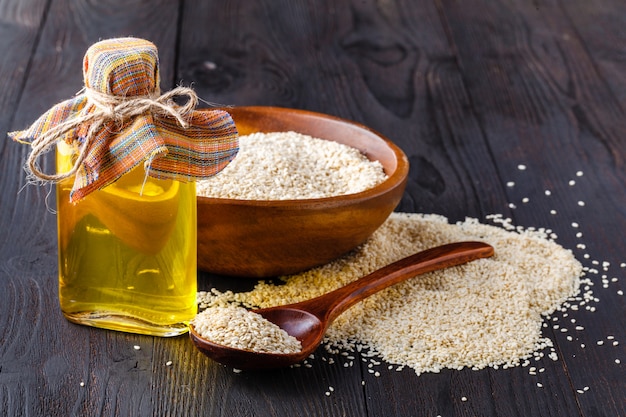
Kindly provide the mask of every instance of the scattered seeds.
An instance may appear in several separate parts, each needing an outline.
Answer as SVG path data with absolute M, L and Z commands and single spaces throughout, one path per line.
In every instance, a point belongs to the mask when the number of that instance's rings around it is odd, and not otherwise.
M 449 241 L 475 238 L 492 244 L 497 248 L 495 257 L 441 273 L 435 272 L 396 286 L 374 296 L 344 313 L 329 330 L 324 345 L 329 354 L 358 351 L 370 374 L 379 376 L 372 358 L 379 357 L 387 362 L 387 371 L 401 371 L 408 366 L 417 372 L 437 372 L 442 368 L 459 369 L 466 367 L 476 370 L 489 366 L 495 369 L 505 369 L 515 366 L 529 366 L 532 360 L 539 362 L 545 357 L 555 361 L 559 359 L 551 339 L 541 336 L 541 329 L 548 327 L 545 321 L 552 320 L 554 329 L 569 333 L 560 323 L 571 312 L 584 311 L 594 312 L 600 300 L 593 294 L 594 276 L 598 276 L 604 289 L 618 282 L 618 277 L 610 277 L 611 262 L 592 259 L 584 242 L 576 245 L 579 255 L 590 265 L 582 267 L 569 252 L 553 242 L 558 236 L 550 229 L 514 226 L 510 220 L 500 215 L 487 216 L 499 230 L 471 218 L 451 226 L 442 216 L 394 213 L 369 241 L 348 255 L 329 264 L 304 273 L 280 278 L 281 285 L 262 282 L 251 292 L 238 294 L 213 290 L 198 299 L 202 308 L 233 304 L 251 307 L 264 307 L 303 300 L 337 288 L 386 264 L 424 248 Z M 516 300 L 508 310 L 495 315 L 484 303 L 482 295 L 495 292 L 495 305 L 501 299 Z M 513 287 L 506 295 L 501 286 L 492 287 L 495 281 L 510 287 L 508 277 L 514 275 L 517 283 L 526 282 L 523 288 Z M 526 279 L 520 269 L 542 277 L 541 284 Z M 468 278 L 470 282 L 475 273 L 487 278 L 480 284 L 475 282 L 459 285 Z M 477 332 L 467 325 L 469 321 L 488 324 Z M 545 372 L 546 368 L 531 366 L 528 373 L 532 376 Z M 507 340 L 515 343 L 517 348 L 506 347 L 500 334 L 509 334 Z M 564 336 L 569 343 L 585 336 L 578 333 Z M 517 308 L 528 300 L 534 307 L 530 311 Z M 574 327 L 577 332 L 585 331 L 584 320 Z M 605 337 L 614 346 L 620 345 L 613 335 Z M 334 358 L 321 357 L 324 363 L 335 364 Z M 342 364 L 346 367 L 353 366 L 354 356 Z M 581 225 L 573 220 L 571 227 L 578 230 Z M 582 394 L 591 388 L 586 386 L 576 391 Z M 513 188 L 516 182 L 508 181 L 505 186 Z M 553 192 L 545 188 L 544 196 L 551 196 Z M 586 203 L 579 199 L 576 204 L 582 208 Z M 459 352 L 467 352 L 468 359 L 459 356 Z M 575 318 L 566 319 L 573 324 L 579 323 Z M 524 197 L 520 201 L 528 204 L 531 199 Z M 583 171 L 576 171 L 576 177 L 583 177 Z M 621 262 L 618 267 L 626 269 L 626 262 Z M 576 232 L 575 236 L 580 240 L 584 234 Z M 615 365 L 621 365 L 621 359 L 615 358 Z M 569 186 L 576 185 L 576 180 L 569 180 Z M 601 347 L 605 342 L 599 339 L 596 344 Z M 517 169 L 525 170 L 527 166 L 520 164 Z M 550 215 L 557 215 L 557 211 L 551 208 Z M 623 290 L 617 289 L 617 294 L 623 297 Z M 586 344 L 580 342 L 580 349 L 586 349 Z M 516 209 L 515 203 L 509 203 L 509 208 Z M 396 300 L 414 300 L 401 303 Z M 333 391 L 330 386 L 326 395 Z

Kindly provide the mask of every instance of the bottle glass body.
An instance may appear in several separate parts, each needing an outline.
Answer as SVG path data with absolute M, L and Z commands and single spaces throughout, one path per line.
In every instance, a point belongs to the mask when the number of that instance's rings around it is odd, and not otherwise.
M 69 194 L 73 185 L 74 176 L 57 183 L 57 204 L 59 260 L 59 296 L 61 309 L 66 318 L 76 323 L 115 330 L 159 336 L 173 336 L 187 332 L 189 321 L 197 314 L 196 295 L 197 287 L 196 264 L 196 195 L 194 182 L 185 183 L 173 180 L 159 180 L 145 175 L 142 163 L 111 185 L 93 192 L 76 203 L 69 202 Z M 76 156 L 62 142 L 57 148 L 57 172 L 68 172 Z

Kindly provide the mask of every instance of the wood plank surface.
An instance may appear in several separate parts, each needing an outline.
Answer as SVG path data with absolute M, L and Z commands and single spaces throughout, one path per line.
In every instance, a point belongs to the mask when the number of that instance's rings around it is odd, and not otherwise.
M 376 377 L 357 353 L 353 367 L 342 354 L 332 355 L 320 349 L 308 366 L 265 373 L 236 373 L 201 356 L 186 337 L 157 338 L 92 329 L 67 323 L 57 305 L 56 217 L 46 209 L 55 205 L 49 187 L 25 186 L 22 165 L 29 148 L 4 140 L 0 145 L 0 415 L 13 416 L 491 416 L 626 416 L 626 300 L 623 296 L 626 266 L 626 77 L 626 7 L 622 1 L 420 0 L 311 0 L 103 1 L 87 0 L 0 0 L 0 134 L 24 127 L 55 103 L 74 95 L 82 86 L 82 59 L 87 46 L 103 38 L 132 35 L 149 39 L 159 47 L 163 90 L 178 84 L 191 85 L 205 101 L 230 105 L 270 105 L 319 111 L 364 123 L 395 141 L 411 161 L 410 179 L 398 211 L 442 214 L 452 221 L 501 213 L 516 225 L 549 228 L 558 235 L 557 242 L 572 250 L 586 268 L 586 278 L 595 298 L 576 310 L 556 312 L 545 320 L 544 335 L 554 341 L 557 361 L 545 356 L 531 365 L 545 370 L 535 375 L 526 366 L 508 369 L 452 370 L 418 375 L 381 364 Z M 242 289 L 254 284 L 199 273 L 199 286 Z M 49 157 L 43 168 L 53 169 Z

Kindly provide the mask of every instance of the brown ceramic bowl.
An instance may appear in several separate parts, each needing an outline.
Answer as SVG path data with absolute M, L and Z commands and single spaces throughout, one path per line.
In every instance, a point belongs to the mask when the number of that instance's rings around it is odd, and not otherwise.
M 318 199 L 271 201 L 207 198 L 198 196 L 198 267 L 202 270 L 223 275 L 258 278 L 292 274 L 329 262 L 345 254 L 365 241 L 387 218 L 399 203 L 405 188 L 409 165 L 406 155 L 393 143 L 381 135 L 362 125 L 323 114 L 300 110 L 271 107 L 236 107 L 228 109 L 241 135 L 259 132 L 292 131 L 342 143 L 360 149 L 370 160 L 379 160 L 389 178 L 374 188 L 354 194 Z

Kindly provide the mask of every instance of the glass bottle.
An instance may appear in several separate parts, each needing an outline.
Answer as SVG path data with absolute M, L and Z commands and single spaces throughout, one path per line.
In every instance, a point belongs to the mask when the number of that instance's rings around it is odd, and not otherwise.
M 197 288 L 196 265 L 196 204 L 195 183 L 156 179 L 146 174 L 142 163 L 110 185 L 93 192 L 76 203 L 69 202 L 69 194 L 73 186 L 74 176 L 57 183 L 57 197 L 59 276 L 59 295 L 61 310 L 67 319 L 76 323 L 103 328 L 157 336 L 173 336 L 187 332 L 188 322 L 197 314 L 196 295 Z M 57 144 L 57 172 L 69 172 L 76 153 L 62 141 Z

